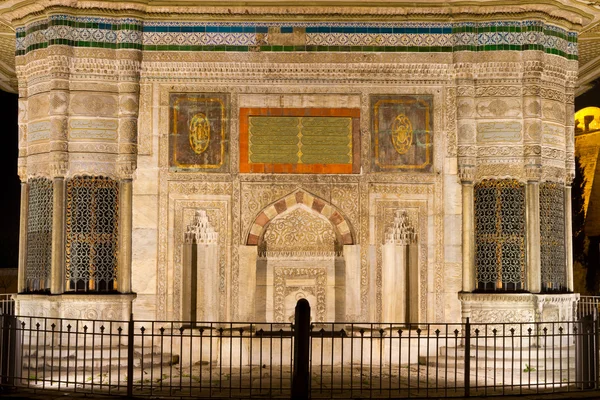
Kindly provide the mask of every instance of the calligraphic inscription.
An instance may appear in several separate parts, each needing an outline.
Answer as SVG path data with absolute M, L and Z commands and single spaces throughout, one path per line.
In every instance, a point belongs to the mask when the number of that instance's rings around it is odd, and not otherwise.
M 565 128 L 560 125 L 556 125 L 548 123 L 544 123 L 542 126 L 542 139 L 545 145 L 546 144 L 558 146 L 564 146 L 565 140 Z
M 433 161 L 432 104 L 434 98 L 430 95 L 372 95 L 371 100 L 372 124 L 372 142 L 373 152 L 372 167 L 374 171 L 406 170 L 427 172 L 431 170 Z
M 486 143 L 493 142 L 517 142 L 521 140 L 522 136 L 522 126 L 520 122 L 512 121 L 498 121 L 494 122 L 479 122 L 477 125 L 477 141 Z
M 50 135 L 51 126 L 51 122 L 48 120 L 45 120 L 36 122 L 32 123 L 29 123 L 28 130 L 27 141 L 31 142 L 49 139 Z
M 169 149 L 170 167 L 174 170 L 200 170 L 221 172 L 226 168 L 228 152 L 227 145 L 228 113 L 228 95 L 216 93 L 173 93 L 170 97 L 170 118 Z
M 114 119 L 97 119 L 71 119 L 69 122 L 69 139 L 111 140 L 115 140 L 117 136 L 118 121 Z
M 307 173 L 356 173 L 359 167 L 358 136 L 358 125 L 359 109 L 261 109 L 241 108 L 240 113 L 240 172 Z

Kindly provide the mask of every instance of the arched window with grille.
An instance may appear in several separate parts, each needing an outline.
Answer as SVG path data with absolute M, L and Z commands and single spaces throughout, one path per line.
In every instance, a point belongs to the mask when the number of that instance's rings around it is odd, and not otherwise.
M 525 185 L 515 180 L 485 180 L 475 185 L 474 209 L 475 213 L 475 256 L 477 289 L 481 291 L 517 291 L 524 290 L 526 281 L 525 256 Z
M 35 178 L 28 181 L 27 232 L 27 247 L 25 277 L 25 291 L 30 293 L 49 290 L 50 286 L 50 277 L 52 250 L 52 229 L 53 225 L 52 221 L 53 207 L 53 186 L 52 181 L 46 178 Z
M 119 191 L 118 182 L 107 177 L 91 176 L 77 176 L 67 181 L 66 238 L 66 290 L 78 292 L 108 292 L 117 290 L 118 230 L 118 219 Z

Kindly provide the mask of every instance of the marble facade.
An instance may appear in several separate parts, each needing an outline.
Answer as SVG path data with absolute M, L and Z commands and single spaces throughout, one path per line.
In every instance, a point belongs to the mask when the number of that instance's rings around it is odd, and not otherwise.
M 287 17 L 283 6 L 233 5 L 228 19 L 221 6 L 154 6 L 125 1 L 86 8 L 70 4 L 59 7 L 18 5 L 3 14 L 16 28 L 16 59 L 19 88 L 19 173 L 23 183 L 19 307 L 21 313 L 66 316 L 97 307 L 99 297 L 120 302 L 119 319 L 132 312 L 137 320 L 288 321 L 297 298 L 310 299 L 314 321 L 383 321 L 401 324 L 456 322 L 468 317 L 475 322 L 571 319 L 574 302 L 570 238 L 570 188 L 574 167 L 573 104 L 577 73 L 577 35 L 587 22 L 583 5 L 566 8 L 559 4 L 473 7 L 456 1 L 444 11 L 402 2 L 379 10 L 353 4 L 296 8 L 295 18 Z M 73 255 L 65 253 L 65 230 L 72 229 L 64 211 L 81 200 L 65 198 L 65 185 L 77 176 L 104 176 L 119 183 L 114 277 L 115 294 L 80 294 L 77 302 L 55 300 L 72 296 L 65 269 Z M 522 190 L 524 219 L 519 269 L 522 278 L 513 293 L 506 292 L 508 249 L 498 244 L 490 291 L 477 290 L 482 279 L 482 218 L 474 207 L 482 182 L 510 181 Z M 28 226 L 28 210 L 36 211 L 27 187 L 38 177 L 53 182 L 49 263 L 27 261 L 36 226 Z M 540 229 L 540 186 L 551 183 L 559 186 L 564 222 L 557 244 L 565 250 L 550 261 L 540 250 L 545 234 Z M 48 279 L 47 294 L 27 292 L 27 274 L 33 272 Z M 559 280 L 552 292 L 542 281 L 549 276 Z M 97 274 L 96 261 L 89 261 L 90 274 Z

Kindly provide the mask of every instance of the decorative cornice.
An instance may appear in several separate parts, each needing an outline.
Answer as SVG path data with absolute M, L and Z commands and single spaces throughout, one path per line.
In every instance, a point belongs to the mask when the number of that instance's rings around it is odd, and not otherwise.
M 436 20 L 440 21 L 496 18 L 523 19 L 534 15 L 563 25 L 567 27 L 580 29 L 597 18 L 596 9 L 580 1 L 545 0 L 527 3 L 516 0 L 489 0 L 469 1 L 459 0 L 435 1 L 427 0 L 416 2 L 407 0 L 387 1 L 360 1 L 316 0 L 308 4 L 300 4 L 296 1 L 288 0 L 274 2 L 262 0 L 232 1 L 225 3 L 221 1 L 194 1 L 186 0 L 164 1 L 145 0 L 125 1 L 118 2 L 105 0 L 88 1 L 58 0 L 8 0 L 0 8 L 0 14 L 4 19 L 13 23 L 25 19 L 34 19 L 46 14 L 69 11 L 73 13 L 89 14 L 96 13 L 160 19 L 167 17 L 174 20 L 183 20 L 193 18 L 208 18 L 212 20 L 233 19 L 244 19 L 267 20 L 284 18 L 297 20 L 299 15 L 307 19 L 328 19 L 351 20 L 368 18 L 372 20 L 384 19 L 407 20 Z

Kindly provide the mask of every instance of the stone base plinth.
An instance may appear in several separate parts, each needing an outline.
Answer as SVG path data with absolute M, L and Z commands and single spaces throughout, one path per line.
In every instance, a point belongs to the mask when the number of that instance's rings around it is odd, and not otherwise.
M 29 294 L 19 294 L 14 296 L 16 303 L 16 314 L 20 316 L 27 316 L 57 318 L 123 321 L 129 320 L 132 308 L 132 303 L 136 296 L 135 294 L 71 294 L 51 295 Z
M 459 293 L 459 298 L 461 302 L 463 323 L 468 317 L 471 323 L 503 323 L 526 322 L 543 322 L 574 321 L 575 317 L 576 304 L 579 298 L 579 294 L 536 294 L 524 293 L 514 294 L 504 293 L 500 294 L 490 293 Z

